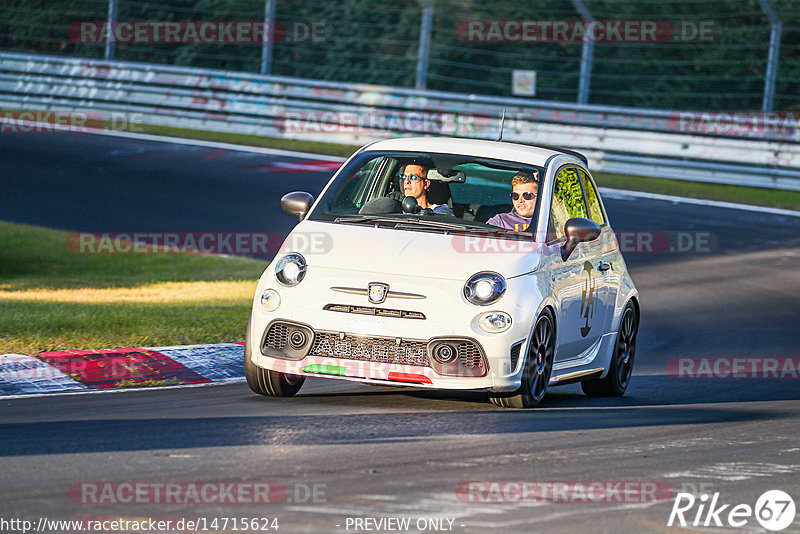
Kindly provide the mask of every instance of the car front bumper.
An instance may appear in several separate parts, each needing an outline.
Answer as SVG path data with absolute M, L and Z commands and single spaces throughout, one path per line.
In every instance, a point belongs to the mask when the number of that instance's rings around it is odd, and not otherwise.
M 398 293 L 425 295 L 418 299 L 389 298 L 381 304 L 371 304 L 365 296 L 336 291 L 340 287 L 364 288 L 376 275 L 363 272 L 318 268 L 295 287 L 287 288 L 276 285 L 268 271 L 259 283 L 251 317 L 251 332 L 248 337 L 253 362 L 259 367 L 292 374 L 385 384 L 464 390 L 485 389 L 501 392 L 515 391 L 520 385 L 524 357 L 536 309 L 527 306 L 541 302 L 530 289 L 518 287 L 524 280 L 510 280 L 508 293 L 492 306 L 480 307 L 468 303 L 462 295 L 463 281 L 447 279 L 422 279 L 417 276 L 381 275 L 379 280 Z M 432 353 L 436 340 L 455 339 L 474 343 L 485 362 L 485 373 L 478 377 L 470 367 L 450 377 L 434 359 Z M 276 357 L 275 351 L 263 350 L 267 332 L 277 321 L 305 325 L 307 336 L 317 345 L 288 357 Z M 505 332 L 489 333 L 478 327 L 478 317 L 489 311 L 503 311 L 512 317 L 512 325 Z M 361 312 L 368 308 L 417 313 L 425 318 L 344 312 L 330 309 L 332 305 L 357 309 Z M 259 296 L 267 287 L 280 292 L 281 304 L 275 311 L 266 311 L 260 306 Z M 392 346 L 396 343 L 397 347 L 416 345 L 417 353 L 414 358 L 398 357 Z M 376 357 L 365 357 L 364 353 L 374 351 L 370 344 L 378 338 L 385 345 Z M 368 346 L 356 355 L 339 347 L 363 343 Z M 321 333 L 331 341 L 324 351 L 318 343 Z M 529 295 L 523 303 L 512 297 L 517 294 Z M 420 346 L 425 347 L 424 354 L 420 359 Z

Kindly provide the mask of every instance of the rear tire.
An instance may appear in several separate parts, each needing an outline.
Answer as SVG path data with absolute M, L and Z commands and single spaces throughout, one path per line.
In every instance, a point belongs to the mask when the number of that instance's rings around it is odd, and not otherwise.
M 553 317 L 549 309 L 545 309 L 540 316 L 535 326 L 525 363 L 520 388 L 513 393 L 489 393 L 490 402 L 500 407 L 521 409 L 534 407 L 540 404 L 547 390 L 552 374 L 555 350 L 555 326 Z
M 250 321 L 248 321 L 245 343 L 244 358 L 245 377 L 249 387 L 255 393 L 266 396 L 279 397 L 290 397 L 295 395 L 301 388 L 305 380 L 304 376 L 293 375 L 270 370 L 259 367 L 252 361 L 252 348 L 250 344 Z
M 615 341 L 609 372 L 605 378 L 588 380 L 581 383 L 582 389 L 586 395 L 593 397 L 609 397 L 622 396 L 625 392 L 630 380 L 634 363 L 639 320 L 634 305 L 628 302 L 622 316 Z

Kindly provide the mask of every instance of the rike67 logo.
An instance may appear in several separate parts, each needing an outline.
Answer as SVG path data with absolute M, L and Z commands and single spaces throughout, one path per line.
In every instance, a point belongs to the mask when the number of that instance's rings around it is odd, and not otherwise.
M 756 501 L 754 506 L 744 503 L 734 504 L 720 502 L 720 493 L 716 492 L 711 495 L 703 494 L 698 497 L 690 493 L 681 492 L 676 495 L 667 526 L 694 527 L 733 527 L 738 528 L 747 527 L 751 529 L 755 527 L 753 519 L 766 530 L 775 532 L 784 530 L 792 524 L 796 515 L 795 502 L 789 494 L 780 490 L 769 490 L 762 494 Z

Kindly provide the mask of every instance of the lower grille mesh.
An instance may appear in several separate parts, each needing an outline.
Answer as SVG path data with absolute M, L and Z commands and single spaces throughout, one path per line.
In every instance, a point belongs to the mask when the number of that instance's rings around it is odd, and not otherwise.
M 483 366 L 483 360 L 480 351 L 475 343 L 469 342 L 463 342 L 458 344 L 457 351 L 459 362 L 462 367 L 471 369 L 478 368 Z
M 358 360 L 365 361 L 429 367 L 426 351 L 426 342 L 402 340 L 399 345 L 394 338 L 384 338 L 365 336 L 346 335 L 342 338 L 337 333 L 323 332 L 316 332 L 310 355 Z
M 282 349 L 287 345 L 288 339 L 288 329 L 286 325 L 282 323 L 275 323 L 270 328 L 265 338 L 264 345 L 274 349 Z
M 512 347 L 510 355 L 511 369 L 512 372 L 516 370 L 521 350 L 522 344 L 524 342 L 519 342 Z
M 474 340 L 454 338 L 438 338 L 431 342 L 432 366 L 437 373 L 446 376 L 469 377 L 478 377 L 485 376 L 488 371 L 488 364 L 481 348 Z M 445 345 L 451 347 L 455 350 L 456 357 L 451 361 L 442 362 L 438 351 Z
M 325 331 L 314 331 L 309 327 L 304 325 L 280 321 L 271 324 L 264 338 L 262 353 L 268 356 L 293 360 L 299 360 L 306 356 L 312 356 L 347 359 L 361 361 L 433 368 L 437 373 L 446 376 L 480 377 L 488 374 L 488 363 L 479 344 L 473 340 L 462 338 L 437 338 L 429 341 L 359 335 Z M 429 349 L 431 354 L 437 354 L 437 350 L 445 344 L 455 350 L 456 358 L 447 363 L 442 363 L 435 358 L 429 358 Z M 290 335 L 294 335 L 298 331 L 302 332 L 309 341 L 301 347 L 290 347 L 289 342 Z M 512 349 L 512 366 L 519 355 L 520 343 Z

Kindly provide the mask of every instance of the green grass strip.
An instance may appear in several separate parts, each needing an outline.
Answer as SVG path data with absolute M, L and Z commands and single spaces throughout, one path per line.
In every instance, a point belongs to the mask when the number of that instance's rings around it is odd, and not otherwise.
M 257 282 L 267 263 L 247 258 L 175 253 L 113 254 L 75 254 L 67 246 L 70 233 L 25 225 L 0 222 L 0 353 L 30 353 L 59 350 L 180 345 L 242 341 Z

